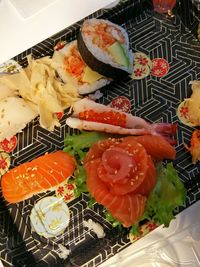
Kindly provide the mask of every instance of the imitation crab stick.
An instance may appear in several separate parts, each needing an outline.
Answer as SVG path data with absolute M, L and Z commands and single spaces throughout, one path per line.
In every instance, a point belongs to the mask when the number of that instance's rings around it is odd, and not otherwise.
M 76 164 L 74 158 L 68 154 L 62 151 L 57 151 L 52 153 L 46 154 L 35 159 L 30 162 L 27 162 L 15 167 L 3 175 L 1 180 L 2 192 L 4 197 L 8 202 L 12 203 L 16 203 L 29 198 L 35 194 L 50 190 L 67 179 L 67 178 L 73 174 Z

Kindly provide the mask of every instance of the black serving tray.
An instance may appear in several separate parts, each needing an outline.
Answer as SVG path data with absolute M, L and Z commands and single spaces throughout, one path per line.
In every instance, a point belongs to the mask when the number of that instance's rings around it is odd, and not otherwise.
M 177 107 L 182 100 L 191 95 L 190 81 L 200 79 L 200 45 L 196 38 L 200 6 L 194 2 L 187 0 L 177 2 L 174 18 L 168 18 L 155 14 L 152 9 L 151 1 L 129 0 L 123 0 L 115 7 L 111 9 L 100 10 L 89 16 L 108 19 L 123 26 L 128 32 L 131 47 L 133 51 L 139 51 L 149 55 L 151 59 L 156 58 L 166 58 L 171 68 L 165 77 L 159 78 L 151 75 L 141 80 L 124 79 L 117 83 L 113 82 L 101 90 L 104 95 L 100 102 L 108 105 L 115 96 L 123 95 L 131 100 L 131 113 L 146 119 L 151 122 L 170 122 L 178 124 L 177 143 L 176 147 L 177 155 L 174 165 L 187 189 L 187 197 L 184 206 L 176 210 L 177 214 L 200 199 L 200 163 L 193 165 L 191 161 L 191 157 L 184 147 L 184 143 L 188 144 L 194 129 L 181 123 L 176 115 Z M 72 214 L 70 224 L 64 234 L 53 239 L 47 239 L 37 236 L 31 229 L 29 216 L 32 208 L 38 200 L 48 195 L 53 195 L 53 192 L 40 194 L 18 204 L 9 204 L 4 201 L 0 190 L 0 256 L 5 267 L 32 266 L 84 266 L 90 267 L 97 266 L 131 244 L 127 230 L 119 231 L 115 229 L 104 219 L 102 207 L 96 204 L 93 210 L 88 208 L 87 204 L 88 198 L 86 193 L 69 203 L 69 207 Z M 63 148 L 65 135 L 74 132 L 65 125 L 66 114 L 61 121 L 61 126 L 52 133 L 40 127 L 37 119 L 30 123 L 23 131 L 17 135 L 18 141 L 17 146 L 11 155 L 12 167 L 32 159 L 42 154 Z M 75 24 L 54 35 L 13 58 L 23 66 L 27 65 L 26 56 L 31 53 L 35 58 L 47 55 L 52 55 L 54 47 L 58 41 L 72 41 L 76 38 L 83 19 Z M 105 238 L 99 240 L 93 232 L 84 230 L 83 219 L 92 218 L 103 226 L 106 233 Z M 58 256 L 58 244 L 62 244 L 72 252 L 66 260 L 61 260 Z

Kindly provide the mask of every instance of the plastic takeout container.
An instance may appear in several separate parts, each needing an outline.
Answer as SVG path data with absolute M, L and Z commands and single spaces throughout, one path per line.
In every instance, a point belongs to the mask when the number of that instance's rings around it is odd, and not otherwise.
M 169 228 L 164 228 L 161 226 L 156 229 L 143 238 L 138 241 L 122 251 L 111 260 L 100 265 L 102 267 L 168 267 L 196 267 L 200 266 L 200 211 L 199 213 L 200 205 L 200 200 L 189 208 L 177 215 L 176 219 L 171 222 Z
M 150 75 L 140 80 L 133 80 L 129 77 L 117 82 L 113 82 L 106 88 L 102 88 L 101 92 L 104 96 L 98 101 L 108 106 L 112 100 L 120 96 L 126 97 L 130 101 L 132 113 L 151 122 L 174 122 L 179 124 L 177 136 L 177 157 L 174 164 L 179 173 L 179 177 L 184 183 L 187 190 L 187 198 L 184 206 L 176 210 L 177 220 L 173 221 L 169 228 L 160 227 L 132 244 L 130 240 L 128 231 L 120 231 L 114 228 L 105 219 L 102 207 L 96 204 L 93 210 L 88 207 L 88 198 L 86 194 L 69 202 L 70 218 L 69 226 L 58 236 L 54 238 L 46 238 L 37 234 L 32 227 L 30 219 L 31 213 L 34 207 L 42 198 L 55 196 L 55 192 L 48 192 L 36 195 L 29 199 L 13 205 L 6 203 L 0 193 L 0 224 L 1 228 L 0 235 L 1 245 L 0 254 L 4 267 L 31 266 L 48 266 L 53 267 L 68 266 L 89 267 L 98 266 L 104 262 L 109 266 L 140 266 L 144 267 L 149 266 L 157 267 L 161 266 L 198 266 L 199 262 L 199 203 L 197 202 L 200 198 L 200 164 L 193 165 L 191 161 L 191 155 L 185 148 L 184 144 L 189 144 L 193 128 L 182 124 L 177 117 L 177 107 L 183 99 L 190 96 L 191 92 L 189 85 L 190 79 L 199 79 L 200 50 L 197 42 L 193 44 L 195 27 L 199 13 L 195 6 L 190 9 L 191 1 L 181 1 L 177 5 L 177 12 L 172 20 L 155 17 L 150 0 L 142 1 L 123 0 L 114 8 L 99 10 L 89 17 L 105 18 L 123 26 L 127 30 L 130 41 L 130 45 L 134 52 L 142 52 L 148 55 L 151 59 L 163 58 L 169 63 L 169 70 L 164 77 L 157 77 Z M 74 132 L 66 126 L 66 113 L 60 121 L 61 126 L 53 132 L 49 132 L 41 128 L 37 119 L 31 122 L 22 132 L 17 135 L 17 144 L 11 155 L 11 163 L 12 167 L 33 159 L 43 154 L 63 148 L 64 135 Z M 25 68 L 27 61 L 27 55 L 32 54 L 36 58 L 53 54 L 55 45 L 61 41 L 69 42 L 76 39 L 83 19 L 60 32 L 18 55 L 13 59 Z M 105 232 L 105 236 L 99 238 L 94 231 L 86 227 L 90 219 L 99 224 Z M 63 261 L 63 252 L 66 256 L 70 250 L 68 257 Z M 194 212 L 190 212 L 190 207 L 197 207 Z M 191 26 L 189 31 L 187 27 Z M 184 209 L 183 213 L 179 213 Z

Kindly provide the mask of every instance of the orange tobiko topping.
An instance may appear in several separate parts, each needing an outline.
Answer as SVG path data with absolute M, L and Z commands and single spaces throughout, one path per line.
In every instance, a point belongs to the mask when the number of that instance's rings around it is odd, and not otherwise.
M 87 110 L 83 112 L 80 112 L 79 115 L 79 119 L 90 121 L 97 122 L 114 125 L 117 126 L 126 127 L 126 114 L 111 110 L 112 111 L 98 112 L 97 112 L 93 110 Z

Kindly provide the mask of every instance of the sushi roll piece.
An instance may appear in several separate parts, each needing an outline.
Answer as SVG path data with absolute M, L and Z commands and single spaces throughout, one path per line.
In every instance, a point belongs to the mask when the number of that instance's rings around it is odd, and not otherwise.
M 81 55 L 83 59 L 90 68 L 104 76 L 119 80 L 120 79 L 130 74 L 132 74 L 133 70 L 133 54 L 129 47 L 129 40 L 128 35 L 125 29 L 120 26 L 113 23 L 107 20 L 99 19 L 89 19 L 85 20 L 80 30 L 78 37 L 78 48 Z
M 76 87 L 79 94 L 83 95 L 91 93 L 105 86 L 111 82 L 111 80 L 94 71 L 88 66 L 86 64 L 83 60 L 77 48 L 77 42 L 76 40 L 67 44 L 61 49 L 55 51 L 52 58 L 55 65 L 55 69 L 56 69 L 58 74 L 64 83 L 68 83 L 72 84 Z

